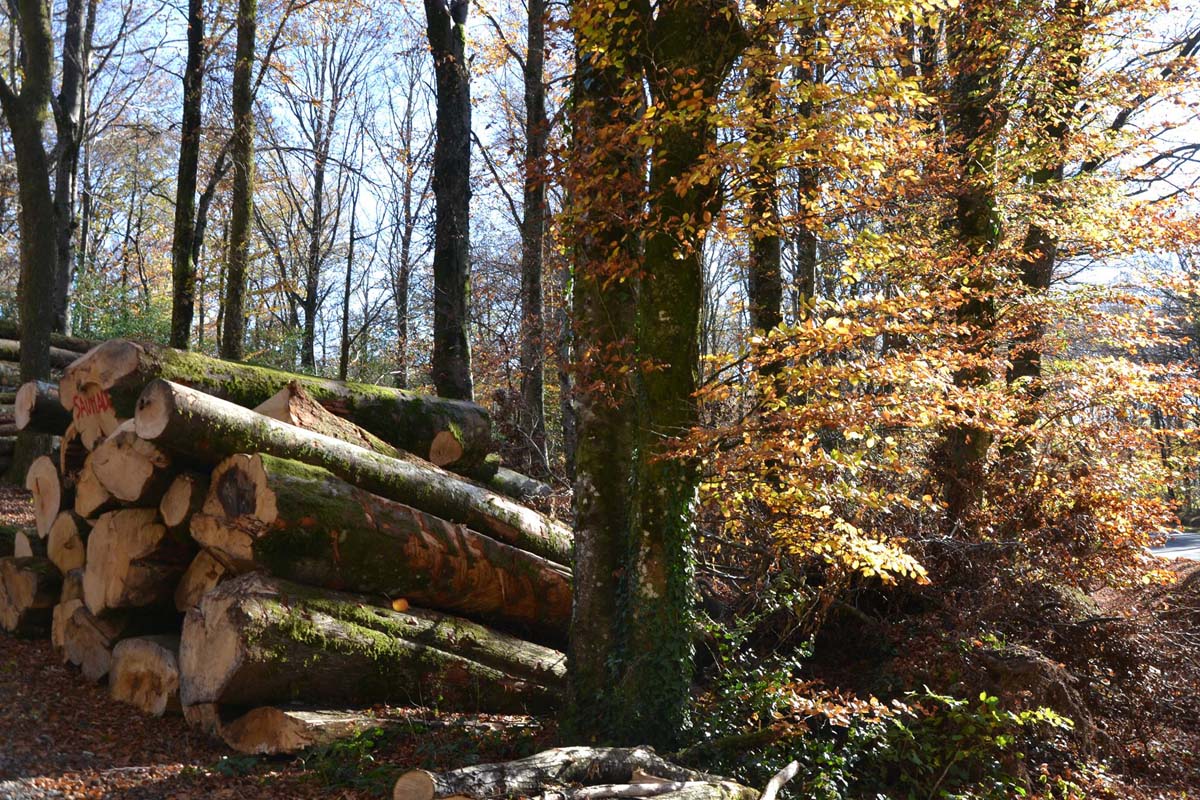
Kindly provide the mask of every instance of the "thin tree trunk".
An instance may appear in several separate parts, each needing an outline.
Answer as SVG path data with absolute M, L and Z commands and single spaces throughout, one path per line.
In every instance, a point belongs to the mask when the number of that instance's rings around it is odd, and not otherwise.
M 544 48 L 545 0 L 528 0 L 528 32 L 524 74 L 525 126 L 526 149 L 524 167 L 524 211 L 521 226 L 522 252 L 521 277 L 521 412 L 518 428 L 525 441 L 518 443 L 525 456 L 524 471 L 539 478 L 550 474 L 547 455 L 544 398 L 545 350 L 542 287 L 545 229 L 545 159 L 547 128 L 544 77 Z
M 436 140 L 434 153 L 433 184 L 435 197 L 434 290 L 434 338 L 431 364 L 434 385 L 439 395 L 457 399 L 473 400 L 469 330 L 469 296 L 471 267 L 469 245 L 470 160 L 471 118 L 470 79 L 465 55 L 467 0 L 425 0 L 428 36 L 436 73 Z
M 342 307 L 341 336 L 338 378 L 343 381 L 347 380 L 351 341 L 349 326 L 350 304 L 356 237 L 356 214 L 358 198 L 357 184 L 351 202 L 349 236 Z
M 172 250 L 172 317 L 170 345 L 180 349 L 188 349 L 195 305 L 196 269 L 193 246 L 197 227 L 195 210 L 202 118 L 202 90 L 204 66 L 204 0 L 189 0 L 187 46 L 187 59 L 183 81 L 183 115 L 181 131 Z
M 238 0 L 237 39 L 233 86 L 233 108 L 234 140 L 232 150 L 234 170 L 233 191 L 223 315 L 223 328 L 220 346 L 221 357 L 240 361 L 244 355 L 245 321 L 245 291 L 253 207 L 254 159 L 254 130 L 252 74 L 257 19 L 257 0 Z

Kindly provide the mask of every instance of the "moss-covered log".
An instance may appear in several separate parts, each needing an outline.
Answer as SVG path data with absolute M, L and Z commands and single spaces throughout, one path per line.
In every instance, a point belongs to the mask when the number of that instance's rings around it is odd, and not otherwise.
M 60 385 L 60 401 L 80 417 L 76 404 L 88 399 L 83 390 L 89 385 L 103 391 L 118 417 L 132 416 L 139 394 L 156 377 L 193 387 L 246 408 L 258 406 L 294 380 L 301 384 L 311 397 L 335 414 L 348 419 L 398 447 L 455 470 L 471 468 L 483 462 L 493 448 L 490 418 L 484 409 L 470 402 L 445 399 L 386 387 L 334 381 L 216 359 L 200 354 L 112 339 L 94 349 L 67 370 Z
M 305 431 L 187 387 L 161 380 L 148 384 L 136 410 L 136 430 L 139 436 L 211 464 L 236 453 L 264 453 L 321 467 L 365 490 L 462 524 L 560 564 L 570 564 L 571 534 L 565 526 L 486 488 L 415 461 L 395 459 L 316 432 Z
M 571 585 L 567 568 L 408 506 L 367 493 L 316 467 L 269 456 L 238 454 L 226 459 L 213 472 L 209 493 L 201 512 L 192 517 L 192 535 L 201 545 L 221 553 L 241 571 L 264 567 L 274 575 L 310 585 L 406 599 L 418 606 L 446 610 L 556 643 L 565 643 L 571 610 Z
M 262 705 L 304 698 L 306 702 L 357 705 L 392 702 L 434 706 L 449 710 L 508 712 L 543 712 L 556 705 L 565 673 L 561 654 L 450 616 L 424 611 L 398 612 L 370 605 L 363 597 L 316 590 L 254 573 L 225 582 L 205 595 L 186 615 L 181 642 L 181 699 L 183 704 Z
M 548 497 L 553 494 L 553 490 L 548 484 L 508 468 L 501 466 L 496 472 L 486 483 L 491 489 L 520 501 L 527 501 L 535 499 Z
M 534 796 L 551 789 L 583 784 L 628 784 L 637 773 L 669 781 L 711 781 L 712 777 L 668 762 L 648 747 L 621 748 L 563 747 L 549 750 L 518 760 L 477 765 L 440 773 L 414 769 L 401 776 L 394 786 L 393 800 L 434 800 L 453 796 L 476 799 L 518 796 Z
M 16 430 L 28 429 L 59 436 L 63 434 L 71 423 L 72 419 L 71 413 L 62 407 L 59 397 L 57 385 L 48 382 L 30 381 L 23 384 L 16 393 L 13 404 L 13 416 Z
M 36 557 L 10 557 L 0 559 L 0 628 L 14 635 L 32 637 L 44 637 L 49 635 L 53 609 L 58 602 L 62 584 L 61 574 L 48 559 Z

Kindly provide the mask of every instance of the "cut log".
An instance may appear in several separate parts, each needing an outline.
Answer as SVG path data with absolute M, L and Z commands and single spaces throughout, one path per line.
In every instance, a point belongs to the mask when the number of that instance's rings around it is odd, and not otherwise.
M 44 637 L 49 635 L 53 609 L 61 595 L 62 576 L 48 559 L 36 557 L 9 557 L 0 559 L 0 628 L 15 635 L 29 637 Z
M 99 342 L 57 333 L 52 333 L 50 341 L 52 346 L 73 352 L 78 356 L 96 346 Z M 22 335 L 19 322 L 4 319 L 0 324 L 0 336 L 7 339 L 20 340 Z
M 86 459 L 76 481 L 74 509 L 77 514 L 88 519 L 93 519 L 108 511 L 114 510 L 120 506 L 120 502 L 102 485 L 93 468 L 91 453 Z
M 670 781 L 714 781 L 712 777 L 668 762 L 648 747 L 618 748 L 565 747 L 548 750 L 519 760 L 478 765 L 440 773 L 411 769 L 397 780 L 393 792 L 393 800 L 431 800 L 455 796 L 478 799 L 517 796 L 535 796 L 553 787 L 567 787 L 578 784 L 628 784 L 636 770 Z
M 236 573 L 218 556 L 206 549 L 202 549 L 193 560 L 177 584 L 174 596 L 175 608 L 181 612 L 185 612 L 197 605 L 203 595 L 228 578 L 234 577 Z
M 85 448 L 90 451 L 118 428 L 127 418 L 118 414 L 106 392 L 94 385 L 90 384 L 77 388 L 72 399 L 72 421 Z M 62 401 L 64 384 L 60 382 L 60 401 Z
M 29 381 L 22 385 L 15 395 L 13 415 L 15 425 L 18 430 L 28 429 L 61 436 L 72 422 L 72 414 L 64 408 L 59 399 L 58 388 L 55 384 L 38 381 Z
M 182 705 L 182 711 L 185 721 L 189 727 L 214 738 L 219 738 L 224 722 L 224 718 L 229 712 L 221 708 L 217 703 L 202 703 L 191 705 Z
M 345 711 L 288 706 L 284 707 L 264 706 L 252 710 L 221 727 L 220 734 L 225 743 L 238 752 L 255 755 L 272 755 L 293 754 L 314 746 L 323 745 L 351 737 L 361 732 L 381 727 L 385 721 L 362 711 Z
M 181 699 L 185 706 L 200 703 L 231 705 L 265 705 L 303 697 L 307 702 L 358 705 L 393 701 L 461 710 L 523 713 L 549 710 L 557 701 L 565 675 L 562 654 L 458 619 L 428 611 L 398 612 L 369 605 L 361 597 L 321 591 L 251 573 L 226 582 L 206 594 L 185 617 L 181 645 Z
M 22 530 L 17 532 L 14 538 L 13 556 L 19 558 L 27 558 L 31 557 L 48 558 L 47 542 L 30 530 Z
M 168 454 L 152 443 L 142 439 L 135 433 L 133 420 L 129 420 L 120 426 L 100 444 L 95 449 L 90 457 L 91 467 L 100 484 L 116 499 L 141 506 L 157 505 L 171 483 L 175 473 L 171 470 L 172 460 Z
M 21 378 L 19 363 L 15 361 L 0 360 L 0 386 L 6 392 L 16 392 L 25 381 Z M 57 380 L 62 373 L 61 369 L 55 368 L 49 373 L 52 379 Z
M 63 509 L 73 507 L 74 501 L 73 487 L 64 487 L 55 459 L 48 456 L 40 456 L 33 461 L 26 475 L 25 486 L 32 494 L 36 533 L 41 537 L 47 536 L 55 520 Z
M 107 394 L 118 415 L 131 416 L 142 389 L 156 377 L 193 387 L 246 408 L 257 407 L 293 380 L 299 381 L 313 398 L 335 414 L 350 420 L 400 448 L 428 459 L 436 436 L 451 437 L 461 446 L 461 456 L 454 462 L 443 461 L 438 465 L 466 469 L 484 461 L 492 449 L 490 418 L 485 410 L 473 403 L 436 397 L 374 385 L 339 382 L 215 359 L 204 355 L 112 339 L 87 353 L 67 370 L 60 387 L 60 399 L 67 408 L 74 408 L 76 397 L 89 385 Z
M 58 369 L 63 369 L 78 359 L 81 353 L 51 345 L 49 349 L 50 361 L 50 367 Z M 0 360 L 11 362 L 20 362 L 20 342 L 15 338 L 1 338 L 0 343 Z
M 501 466 L 493 477 L 487 481 L 487 485 L 494 490 L 511 498 L 524 502 L 540 498 L 550 497 L 553 493 L 553 489 L 547 484 L 508 468 Z
M 262 567 L 277 576 L 311 585 L 409 600 L 418 606 L 451 611 L 496 625 L 538 635 L 538 640 L 565 643 L 570 618 L 572 597 L 569 572 L 565 567 L 418 510 L 362 491 L 320 468 L 263 455 L 236 455 L 225 459 L 213 472 L 209 493 L 201 512 L 192 517 L 192 535 L 200 544 L 222 554 L 239 573 Z
M 84 446 L 77 428 L 73 423 L 68 426 L 61 439 L 59 453 L 59 469 L 61 478 L 65 483 L 74 486 L 78 481 L 80 475 L 90 451 Z
M 71 571 L 83 567 L 86 561 L 86 541 L 92 525 L 73 511 L 63 511 L 57 517 L 51 527 L 47 543 L 47 555 L 59 570 L 65 575 Z
M 162 716 L 168 712 L 179 713 L 179 669 L 178 662 L 179 636 L 161 635 L 148 637 L 135 637 L 122 640 L 113 649 L 109 680 L 110 695 L 116 700 L 132 705 L 152 716 Z
M 98 615 L 110 609 L 131 608 L 173 603 L 175 585 L 193 556 L 194 550 L 189 544 L 170 536 L 160 521 L 156 509 L 123 509 L 103 514 L 97 521 L 88 538 L 84 583 L 84 597 L 89 611 Z
M 572 789 L 556 789 L 533 796 L 533 800 L 608 800 L 612 798 L 655 798 L 659 800 L 759 800 L 759 791 L 730 781 L 689 781 L 685 782 L 659 782 L 627 784 L 609 784 L 589 786 Z
M 356 424 L 329 411 L 312 399 L 299 381 L 293 380 L 269 399 L 253 409 L 258 413 L 289 424 L 347 442 L 395 458 L 414 457 Z
M 394 459 L 328 436 L 303 430 L 186 387 L 164 381 L 154 381 L 144 391 L 136 413 L 137 435 L 211 464 L 236 453 L 263 453 L 320 466 L 361 489 L 413 506 L 450 521 L 462 523 L 498 539 L 561 564 L 570 564 L 571 534 L 565 526 L 492 491 L 448 473 L 425 467 L 416 462 Z
M 80 598 L 64 599 L 53 607 L 50 637 L 52 647 L 62 658 L 65 663 L 67 659 L 64 650 L 66 635 L 66 627 L 70 620 L 72 615 L 77 608 L 82 607 L 84 601 Z
M 60 631 L 55 633 L 61 640 L 64 660 L 79 667 L 87 680 L 97 682 L 108 674 L 111 663 L 112 650 L 128 626 L 130 620 L 126 614 L 117 612 L 94 616 L 81 601 L 71 601 Z
M 83 601 L 83 568 L 76 568 L 64 573 L 62 587 L 59 602 L 62 603 L 77 599 Z
M 173 479 L 159 505 L 160 515 L 165 525 L 172 530 L 188 530 L 191 516 L 200 509 L 207 494 L 209 483 L 208 476 L 195 473 L 182 473 Z

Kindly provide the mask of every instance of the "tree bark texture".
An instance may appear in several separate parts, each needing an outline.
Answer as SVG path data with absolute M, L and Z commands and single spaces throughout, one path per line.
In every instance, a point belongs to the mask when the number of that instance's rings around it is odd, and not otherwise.
M 170 346 L 185 350 L 189 348 L 195 301 L 196 262 L 193 256 L 193 243 L 196 233 L 196 196 L 202 122 L 202 95 L 204 64 L 204 0 L 188 0 L 187 58 L 183 78 L 183 104 L 172 247 L 172 313 Z

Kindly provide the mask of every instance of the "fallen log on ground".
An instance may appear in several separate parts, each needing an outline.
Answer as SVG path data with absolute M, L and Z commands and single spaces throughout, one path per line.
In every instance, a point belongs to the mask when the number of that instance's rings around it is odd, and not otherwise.
M 192 387 L 249 409 L 261 404 L 293 380 L 302 384 L 309 395 L 337 415 L 351 420 L 384 440 L 442 466 L 466 470 L 483 464 L 493 448 L 490 419 L 485 409 L 470 402 L 442 398 L 368 384 L 346 383 L 225 361 L 200 354 L 112 339 L 91 350 L 67 370 L 60 385 L 60 398 L 65 407 L 75 409 L 77 421 L 84 401 L 90 402 L 98 409 L 105 404 L 83 391 L 88 385 L 107 394 L 107 404 L 119 418 L 132 416 L 140 393 L 154 379 L 161 378 Z
M 33 461 L 26 474 L 25 487 L 31 492 L 36 533 L 42 537 L 47 536 L 53 523 L 63 509 L 74 508 L 74 494 L 73 487 L 66 487 L 61 479 L 56 461 L 50 456 L 40 456 Z
M 195 548 L 189 543 L 172 537 L 159 519 L 157 509 L 131 508 L 104 513 L 96 522 L 88 538 L 84 582 L 84 597 L 89 611 L 98 615 L 109 609 L 135 608 L 173 603 L 173 597 L 176 584 L 193 556 Z
M 17 430 L 28 429 L 60 436 L 64 433 L 72 421 L 71 413 L 63 408 L 59 399 L 58 386 L 52 383 L 37 381 L 30 381 L 21 385 L 14 398 L 13 417 Z
M 104 678 L 109 672 L 112 651 L 129 624 L 129 616 L 119 612 L 110 612 L 99 615 L 92 614 L 82 600 L 74 600 L 61 604 L 61 610 L 61 628 L 57 624 L 53 637 L 61 646 L 64 661 L 79 666 L 87 681 L 96 682 Z
M 458 710 L 522 713 L 545 711 L 556 705 L 565 676 L 562 654 L 450 616 L 424 611 L 398 612 L 370 605 L 358 596 L 320 591 L 254 573 L 224 583 L 207 593 L 185 618 L 181 643 L 181 701 L 186 706 L 211 703 L 248 706 L 286 702 L 300 696 L 310 703 L 364 705 L 393 701 Z M 282 665 L 305 665 L 301 670 Z
M 179 637 L 175 634 L 158 636 L 134 637 L 122 640 L 113 648 L 109 676 L 109 690 L 113 699 L 129 704 L 152 716 L 161 716 L 169 712 L 178 713 L 180 709 L 178 689 L 179 685 L 179 668 L 178 663 Z
M 414 461 L 393 459 L 335 438 L 297 428 L 187 387 L 160 380 L 147 385 L 137 408 L 135 423 L 138 436 L 210 464 L 236 453 L 262 453 L 319 466 L 362 489 L 413 506 L 453 522 L 459 522 L 515 546 L 561 564 L 570 564 L 571 533 L 565 526 L 492 491 L 443 471 L 427 468 Z
M 58 603 L 61 592 L 62 576 L 48 559 L 36 557 L 7 557 L 0 560 L 0 628 L 15 635 L 30 637 L 44 637 L 49 634 L 54 606 Z
M 236 454 L 225 460 L 213 471 L 209 492 L 201 512 L 192 517 L 192 536 L 202 545 L 221 554 L 241 572 L 264 567 L 273 575 L 311 585 L 410 600 L 414 605 L 451 611 L 504 627 L 515 628 L 556 644 L 565 642 L 570 619 L 572 596 L 569 572 L 565 567 L 403 504 L 373 495 L 340 480 L 321 468 L 269 456 Z
M 406 772 L 395 782 L 393 800 L 435 800 L 452 797 L 477 799 L 519 796 L 536 796 L 549 789 L 585 784 L 629 784 L 636 774 L 653 776 L 661 780 L 684 782 L 714 782 L 718 779 L 668 762 L 648 747 L 617 748 L 564 747 L 552 749 L 518 760 L 472 766 L 439 773 L 419 769 Z M 747 800 L 757 798 L 756 791 Z
M 389 722 L 363 711 L 322 709 L 290 706 L 265 706 L 253 709 L 233 721 L 220 726 L 220 736 L 228 746 L 240 753 L 256 755 L 272 755 L 293 754 L 309 748 L 348 738 L 363 731 L 389 726 Z

